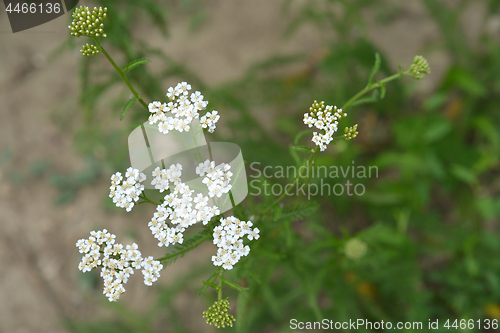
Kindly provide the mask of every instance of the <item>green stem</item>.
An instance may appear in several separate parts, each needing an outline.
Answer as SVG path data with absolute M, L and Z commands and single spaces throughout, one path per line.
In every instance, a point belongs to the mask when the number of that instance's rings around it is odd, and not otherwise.
M 160 261 L 164 261 L 175 257 L 181 254 L 189 251 L 195 248 L 205 241 L 211 238 L 213 234 L 209 234 L 207 235 L 191 245 L 181 250 L 167 255 L 158 259 L 156 259 L 154 260 Z
M 161 204 L 159 203 L 158 203 L 149 199 L 149 197 L 148 199 L 144 193 L 142 194 L 138 197 L 142 199 L 146 202 L 148 202 L 157 206 Z
M 299 172 L 292 185 L 275 201 L 261 214 L 263 214 L 267 213 L 271 208 L 275 206 L 280 202 L 287 196 L 288 196 L 298 183 L 302 176 L 301 172 Z M 315 157 L 319 149 L 319 146 L 316 146 L 315 150 L 311 154 L 306 164 L 306 170 L 307 180 L 309 177 L 309 173 L 310 175 L 309 169 L 314 160 Z
M 307 163 L 308 163 L 307 168 L 307 172 L 306 179 L 305 183 L 307 184 L 309 180 L 309 174 L 310 176 L 309 167 L 314 163 L 314 159 L 319 149 L 319 145 L 318 147 L 317 145 L 313 153 L 310 157 Z
M 125 83 L 133 94 L 146 109 L 148 109 L 148 105 L 147 104 L 132 86 L 128 80 L 126 76 L 123 71 L 119 68 L 115 62 L 102 46 L 100 44 L 98 40 L 94 38 L 93 40 L 100 50 L 108 60 L 113 66 L 120 76 Z
M 369 84 L 363 89 L 356 94 L 350 99 L 342 106 L 342 110 L 345 110 L 361 97 L 370 91 L 380 86 L 380 84 L 384 84 L 391 81 L 399 78 L 405 75 L 409 75 L 409 70 L 403 72 L 399 71 L 399 72 L 383 79 L 374 83 Z M 293 190 L 303 176 L 300 173 L 295 179 L 291 187 L 286 191 L 272 204 L 264 210 L 263 214 L 267 213 L 268 211 L 280 202 L 287 196 L 289 195 L 291 190 Z M 309 180 L 309 169 L 319 149 L 319 146 L 316 146 L 315 150 L 311 154 L 307 162 L 306 185 Z M 342 136 L 335 138 L 340 138 L 344 136 Z
M 384 84 L 391 81 L 399 78 L 405 75 L 409 75 L 409 71 L 404 71 L 406 72 L 399 72 L 374 83 L 370 84 L 369 84 L 362 90 L 355 95 L 343 105 L 341 109 L 343 110 L 347 109 L 350 105 L 362 96 L 372 90 L 380 86 L 378 85 L 380 84 Z
M 217 291 L 218 293 L 218 300 L 219 302 L 222 298 L 222 293 L 223 277 L 223 272 L 222 269 L 219 275 L 219 282 Z
M 235 210 L 242 219 L 248 220 L 248 219 L 247 215 L 246 215 L 241 207 L 236 205 L 234 199 L 233 195 L 232 194 L 232 190 L 230 190 L 228 194 L 229 194 L 229 196 L 233 209 L 235 209 Z

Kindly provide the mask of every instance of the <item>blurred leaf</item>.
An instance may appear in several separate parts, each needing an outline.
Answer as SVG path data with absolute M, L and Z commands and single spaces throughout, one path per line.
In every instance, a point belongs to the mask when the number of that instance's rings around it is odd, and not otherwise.
M 426 130 L 423 135 L 424 138 L 427 143 L 431 143 L 435 141 L 439 140 L 450 132 L 452 128 L 452 124 L 447 120 L 443 118 L 438 118 L 428 124 Z
M 248 288 L 244 288 L 222 277 L 221 278 L 223 282 L 223 283 L 229 286 L 234 289 L 239 290 L 237 291 L 243 292 L 247 290 L 248 290 Z
M 443 85 L 443 89 L 449 89 L 455 87 L 457 87 L 461 89 L 472 96 L 476 97 L 480 97 L 484 96 L 487 92 L 486 87 L 474 76 L 465 69 L 458 67 L 452 67 L 448 72 L 444 80 Z
M 297 145 L 300 139 L 305 135 L 312 134 L 314 131 L 311 129 L 307 129 L 309 130 L 304 130 L 297 133 L 294 139 L 294 144 Z
M 440 93 L 436 93 L 430 96 L 424 100 L 424 109 L 429 112 L 437 111 L 439 109 L 445 104 L 449 97 L 448 93 L 446 92 L 442 92 Z
M 274 221 L 280 220 L 279 219 L 283 213 L 283 211 L 280 205 L 274 207 Z
M 302 152 L 307 152 L 312 153 L 313 151 L 314 150 L 310 147 L 306 146 L 292 146 L 292 147 L 295 151 Z
M 374 89 L 370 97 L 362 98 L 359 99 L 351 104 L 351 108 L 353 106 L 364 104 L 373 103 L 378 101 L 380 96 L 380 91 L 376 89 Z M 384 89 L 384 93 L 385 95 L 385 91 Z
M 380 68 L 381 62 L 381 58 L 379 52 L 375 53 L 375 62 L 370 74 L 368 81 L 368 84 L 369 86 L 373 84 L 374 77 L 378 72 Z M 384 93 L 385 95 L 385 91 L 384 89 Z
M 471 184 L 477 183 L 477 179 L 475 174 L 469 169 L 463 166 L 455 164 L 454 166 L 453 164 L 450 170 L 453 175 L 458 179 L 466 183 Z
M 384 83 L 380 82 L 378 84 L 380 88 L 381 93 L 380 98 L 383 99 L 384 99 L 386 92 L 386 88 Z
M 479 211 L 483 217 L 483 218 L 487 220 L 491 219 L 496 216 L 499 212 L 499 208 L 497 203 L 490 197 L 486 197 L 482 198 L 476 198 L 475 203 Z

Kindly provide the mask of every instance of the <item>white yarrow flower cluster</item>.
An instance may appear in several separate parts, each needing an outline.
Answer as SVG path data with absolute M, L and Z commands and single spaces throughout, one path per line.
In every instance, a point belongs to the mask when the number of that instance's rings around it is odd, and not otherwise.
M 342 113 L 342 109 L 339 109 L 335 106 L 325 106 L 323 102 L 319 103 L 315 100 L 310 108 L 310 112 L 304 114 L 304 123 L 310 127 L 315 127 L 320 130 L 320 133 L 314 131 L 312 141 L 319 146 L 321 151 L 324 151 L 329 143 L 333 140 L 333 135 L 338 129 L 338 122 L 342 117 L 346 117 L 347 113 Z
M 138 200 L 144 189 L 144 185 L 140 184 L 146 180 L 145 174 L 138 172 L 140 170 L 129 167 L 123 177 L 119 171 L 111 176 L 111 184 L 109 197 L 112 198 L 117 207 L 125 208 L 127 212 L 130 212 L 133 207 Z
M 152 176 L 154 177 L 150 185 L 155 185 L 155 189 L 158 189 L 161 193 L 169 189 L 170 183 L 174 183 L 177 186 L 180 182 L 180 178 L 182 174 L 182 164 L 173 164 L 167 169 L 161 169 L 158 167 L 153 171 Z
M 220 165 L 216 166 L 214 161 L 207 160 L 204 162 L 199 164 L 196 169 L 196 173 L 202 177 L 206 175 L 202 182 L 207 185 L 209 192 L 209 196 L 212 197 L 216 196 L 221 197 L 223 193 L 227 193 L 231 190 L 232 186 L 230 183 L 231 178 L 233 174 L 230 170 L 231 166 L 225 163 L 221 163 Z
M 260 237 L 258 228 L 251 228 L 254 224 L 250 221 L 246 222 L 240 220 L 233 216 L 231 216 L 225 219 L 221 218 L 221 224 L 214 228 L 213 237 L 213 242 L 218 248 L 217 255 L 212 256 L 212 260 L 215 266 L 221 266 L 227 270 L 231 270 L 235 264 L 239 261 L 242 256 L 247 256 L 250 251 L 250 247 L 243 244 L 243 238 L 246 234 L 248 240 L 258 239 Z
M 79 252 L 85 254 L 80 263 L 79 268 L 82 272 L 86 272 L 98 267 L 103 267 L 100 274 L 104 281 L 104 285 L 103 294 L 105 294 L 109 301 L 117 301 L 122 293 L 126 291 L 123 285 L 127 282 L 130 275 L 134 273 L 134 269 L 138 269 L 143 268 L 144 283 L 149 286 L 159 278 L 163 265 L 159 262 L 150 257 L 143 259 L 136 243 L 125 247 L 121 244 L 115 242 L 116 236 L 105 229 L 99 231 L 91 231 L 89 239 L 79 239 L 75 245 L 79 248 Z M 101 252 L 103 256 L 101 260 Z
M 158 246 L 164 246 L 168 247 L 170 244 L 183 243 L 183 232 L 189 227 L 201 221 L 205 225 L 215 216 L 221 213 L 217 206 L 208 206 L 209 198 L 200 193 L 194 195 L 194 191 L 187 185 L 181 181 L 181 175 L 182 165 L 172 165 L 168 170 L 158 170 L 153 171 L 153 176 L 159 172 L 167 175 L 166 181 L 172 182 L 176 185 L 171 192 L 164 197 L 164 201 L 161 205 L 157 206 L 157 210 L 148 225 L 154 236 L 159 241 Z
M 216 124 L 220 117 L 218 114 L 218 112 L 214 110 L 215 111 L 210 112 L 206 112 L 208 113 L 202 117 L 201 117 L 200 121 L 202 128 L 208 128 L 209 133 L 213 133 L 216 127 Z
M 205 97 L 198 91 L 188 96 L 191 89 L 191 85 L 181 81 L 176 87 L 170 87 L 166 95 L 170 99 L 170 103 L 163 103 L 156 101 L 149 104 L 148 108 L 151 114 L 149 118 L 149 124 L 154 124 L 158 123 L 158 128 L 160 132 L 166 134 L 170 131 L 175 130 L 181 132 L 190 130 L 190 126 L 194 118 L 199 118 L 199 112 L 204 111 L 209 103 L 203 99 Z M 201 125 L 206 128 L 208 126 L 211 133 L 215 128 L 215 124 L 219 118 L 216 110 L 203 116 L 203 120 L 209 118 L 206 126 Z

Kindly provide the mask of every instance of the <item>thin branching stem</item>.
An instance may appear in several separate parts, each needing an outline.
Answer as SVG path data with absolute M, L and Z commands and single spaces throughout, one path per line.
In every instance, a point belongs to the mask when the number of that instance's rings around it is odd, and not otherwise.
M 146 202 L 148 202 L 157 206 L 158 206 L 161 204 L 156 202 L 152 200 L 149 199 L 149 197 L 148 199 L 144 193 L 142 194 L 138 197 L 142 199 Z
M 122 70 L 111 57 L 102 46 L 97 39 L 94 39 L 94 41 L 104 55 L 112 65 L 118 73 L 124 82 L 128 87 L 133 94 L 142 105 L 147 109 L 148 109 L 148 105 L 147 104 L 137 92 L 130 83 L 127 78 L 125 74 Z
M 367 85 L 366 87 L 355 95 L 343 105 L 341 109 L 344 111 L 345 110 L 353 103 L 361 97 L 370 91 L 379 87 L 380 87 L 380 85 L 402 77 L 403 75 L 407 75 L 411 72 L 407 71 L 404 71 L 406 72 L 399 72 L 381 80 Z
M 363 89 L 356 94 L 350 99 L 342 106 L 342 110 L 344 110 L 351 106 L 354 102 L 364 95 L 372 90 L 377 88 L 386 83 L 391 81 L 402 77 L 402 76 L 410 74 L 409 70 L 404 72 L 400 71 L 395 74 L 385 78 L 379 81 L 369 84 Z M 286 196 L 290 195 L 291 192 L 303 177 L 303 176 L 299 171 L 299 173 L 292 184 L 282 195 L 263 211 L 263 215 L 271 209 L 284 199 Z M 312 151 L 310 156 L 306 164 L 306 183 L 308 182 L 310 173 L 309 169 L 313 163 L 319 149 L 319 146 L 315 146 L 317 147 Z M 338 137 L 340 138 L 344 136 Z

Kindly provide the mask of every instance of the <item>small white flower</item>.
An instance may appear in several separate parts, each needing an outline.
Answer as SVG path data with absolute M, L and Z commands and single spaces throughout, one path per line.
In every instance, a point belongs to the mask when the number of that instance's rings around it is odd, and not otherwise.
M 162 182 L 174 183 L 175 187 L 171 188 L 171 192 L 165 196 L 162 204 L 157 207 L 157 211 L 151 220 L 148 224 L 155 238 L 159 241 L 157 246 L 167 246 L 183 242 L 183 233 L 185 229 L 199 222 L 207 224 L 214 215 L 220 213 L 219 209 L 215 206 L 212 207 L 208 206 L 208 197 L 199 193 L 193 198 L 194 192 L 187 184 L 183 183 L 181 177 L 183 168 L 181 164 L 173 164 L 167 169 L 162 169 L 156 168 L 153 172 L 154 177 L 152 184 L 161 190 L 168 188 Z
M 333 135 L 338 129 L 338 120 L 348 115 L 342 112 L 342 109 L 339 109 L 335 106 L 325 106 L 324 102 L 318 103 L 315 101 L 310 109 L 311 112 L 304 114 L 303 122 L 310 127 L 315 127 L 321 132 L 313 132 L 313 136 L 312 141 L 320 148 L 320 152 L 326 150 L 327 146 L 333 139 Z
M 205 110 L 208 102 L 203 100 L 203 95 L 198 91 L 188 96 L 192 86 L 186 82 L 182 82 L 173 87 L 169 87 L 166 95 L 171 101 L 167 104 L 162 104 L 157 101 L 150 103 L 148 108 L 151 113 L 149 120 L 149 124 L 155 124 L 159 121 L 158 128 L 160 132 L 165 134 L 174 129 L 180 132 L 189 131 L 191 122 L 196 118 L 199 118 L 199 112 Z M 211 113 L 207 113 L 204 117 L 206 124 L 205 128 L 208 128 L 209 132 L 213 132 L 215 128 L 215 124 L 219 118 L 216 110 Z
M 212 257 L 212 260 L 215 266 L 222 266 L 224 269 L 229 270 L 239 261 L 242 256 L 247 256 L 250 251 L 250 247 L 248 245 L 244 246 L 242 238 L 246 233 L 249 240 L 255 239 L 259 239 L 259 229 L 257 228 L 251 229 L 252 222 L 241 221 L 233 216 L 220 219 L 221 224 L 213 229 L 213 242 L 218 248 L 217 255 Z
M 101 265 L 102 265 L 101 274 L 100 274 L 104 281 L 103 295 L 104 293 L 109 301 L 117 301 L 122 293 L 126 291 L 123 285 L 127 282 L 134 269 L 146 268 L 142 271 L 145 272 L 145 284 L 150 285 L 158 279 L 163 265 L 159 262 L 150 257 L 143 259 L 136 243 L 125 246 L 114 241 L 116 236 L 107 232 L 108 230 L 104 229 L 98 232 L 93 231 L 88 239 L 79 239 L 76 244 L 80 251 L 85 251 L 90 248 L 90 253 L 85 254 L 78 267 L 83 272 L 89 271 Z M 101 252 L 103 256 L 102 261 L 100 258 Z
M 135 203 L 139 200 L 139 196 L 143 193 L 144 187 L 141 183 L 146 180 L 146 176 L 137 169 L 132 168 L 128 168 L 125 174 L 126 180 L 121 183 L 120 182 L 124 179 L 119 172 L 111 176 L 111 184 L 109 197 L 113 198 L 113 202 L 115 203 L 117 207 L 125 208 L 129 212 L 133 207 Z

